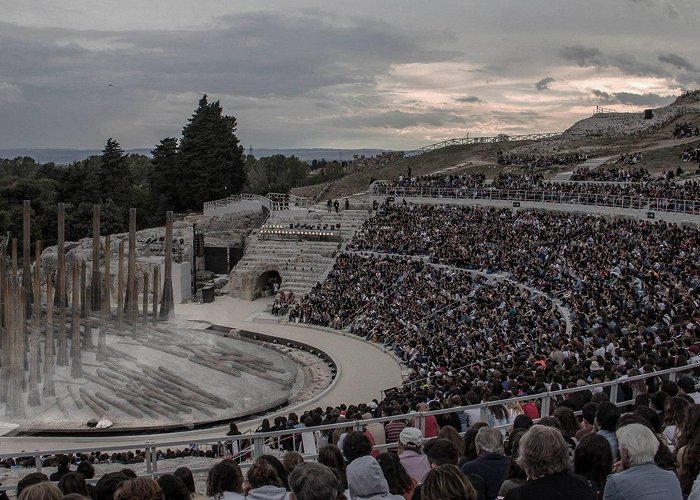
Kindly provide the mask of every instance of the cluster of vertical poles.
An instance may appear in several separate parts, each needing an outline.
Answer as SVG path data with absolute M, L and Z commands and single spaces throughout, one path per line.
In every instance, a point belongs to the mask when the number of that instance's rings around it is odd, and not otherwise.
M 73 258 L 70 277 L 67 273 L 65 247 L 65 206 L 58 204 L 57 271 L 45 273 L 45 293 L 42 289 L 41 242 L 35 240 L 35 256 L 33 273 L 31 267 L 30 202 L 25 199 L 23 209 L 23 253 L 22 271 L 18 267 L 17 238 L 12 239 L 9 269 L 7 249 L 0 246 L 0 403 L 5 403 L 5 417 L 16 418 L 25 416 L 25 402 L 31 407 L 42 406 L 42 399 L 56 398 L 55 379 L 56 366 L 69 366 L 68 337 L 67 329 L 70 324 L 70 372 L 73 379 L 83 378 L 82 351 L 95 351 L 92 335 L 93 326 L 98 330 L 96 357 L 101 363 L 109 358 L 105 336 L 107 331 L 123 332 L 128 323 L 133 338 L 137 336 L 139 282 L 143 296 L 142 319 L 144 325 L 148 320 L 149 287 L 152 279 L 152 322 L 170 319 L 174 312 L 172 281 L 172 245 L 173 213 L 168 211 L 166 217 L 165 259 L 162 294 L 159 268 L 155 266 L 152 278 L 145 271 L 139 281 L 136 268 L 136 209 L 130 209 L 128 259 L 125 279 L 124 272 L 125 246 L 123 240 L 118 244 L 117 308 L 114 316 L 111 304 L 111 235 L 104 236 L 104 266 L 101 272 L 100 206 L 93 207 L 93 240 L 91 273 L 88 281 L 86 263 Z M 67 292 L 67 280 L 70 279 L 71 299 L 69 304 Z

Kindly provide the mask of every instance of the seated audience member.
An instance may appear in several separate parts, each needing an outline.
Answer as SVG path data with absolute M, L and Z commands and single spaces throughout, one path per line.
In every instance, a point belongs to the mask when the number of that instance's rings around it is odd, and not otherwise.
M 208 497 L 201 495 L 196 492 L 193 474 L 189 468 L 183 466 L 176 469 L 173 474 L 174 475 L 182 480 L 189 492 L 191 500 L 202 500 Z
M 692 400 L 693 404 L 700 404 L 700 393 L 697 392 L 695 383 L 693 379 L 689 376 L 685 376 L 679 378 L 677 382 L 679 389 L 680 394 L 688 397 Z
M 395 453 L 390 452 L 386 452 L 379 455 L 376 459 L 381 468 L 389 487 L 389 492 L 394 495 L 402 495 L 406 500 L 410 500 L 415 497 L 414 492 L 417 485 L 416 481 L 408 474 Z
M 49 481 L 49 477 L 44 474 L 39 472 L 34 472 L 28 474 L 18 481 L 17 485 L 16 492 L 18 498 L 22 492 L 24 488 L 42 482 Z
M 285 453 L 282 462 L 285 469 L 288 473 L 292 471 L 295 467 L 304 463 L 304 458 L 300 453 L 293 451 L 289 451 Z
M 609 476 L 606 483 L 604 493 L 604 500 L 621 500 L 625 499 L 646 500 L 660 499 L 675 500 L 682 500 L 683 496 L 678 478 L 671 472 L 660 469 L 654 462 L 654 458 L 659 446 L 659 441 L 651 429 L 644 425 L 632 423 L 621 427 L 617 432 L 618 444 L 621 458 L 616 467 L 621 471 Z
M 518 463 L 520 442 L 526 431 L 527 430 L 519 430 L 509 436 L 509 448 L 507 451 L 511 459 L 509 469 L 505 479 L 499 491 L 499 498 L 504 496 L 512 489 L 523 484 L 527 481 L 527 476 Z
M 187 487 L 180 478 L 172 474 L 165 474 L 158 477 L 157 482 L 163 493 L 165 500 L 190 500 L 190 493 Z
M 585 479 L 570 473 L 569 450 L 560 431 L 555 428 L 536 425 L 526 432 L 520 442 L 518 462 L 527 475 L 528 481 L 521 485 L 510 490 L 505 497 L 506 500 L 539 500 L 547 498 L 561 498 L 569 500 L 595 500 L 595 495 Z
M 248 471 L 247 476 L 249 489 L 246 494 L 246 498 L 252 500 L 286 500 L 288 496 L 282 482 L 274 468 L 266 461 L 258 459 L 251 467 Z
M 608 441 L 602 436 L 594 433 L 585 435 L 578 444 L 575 450 L 574 459 L 574 473 L 587 479 L 591 487 L 596 494 L 596 498 L 602 498 L 603 493 L 608 475 L 612 472 L 613 464 L 613 460 Z
M 85 478 L 80 472 L 69 472 L 61 477 L 57 485 L 64 495 L 75 493 L 86 496 L 89 496 L 87 485 Z
M 417 483 L 421 483 L 430 468 L 427 457 L 422 452 L 423 435 L 419 429 L 412 427 L 406 427 L 401 433 L 399 437 L 398 453 L 401 463 L 409 474 Z
M 43 481 L 41 482 L 30 485 L 23 489 L 20 495 L 18 495 L 18 500 L 60 500 L 63 498 L 63 494 L 58 487 L 47 481 Z
M 329 467 L 316 463 L 308 462 L 297 467 L 289 474 L 289 484 L 291 489 L 290 500 L 336 500 L 338 498 L 338 481 L 336 476 Z
M 615 432 L 619 421 L 620 415 L 618 407 L 614 404 L 608 401 L 603 401 L 598 405 L 595 422 L 596 423 L 597 433 L 608 440 L 613 458 L 613 460 L 619 460 L 617 438 Z
M 86 481 L 94 478 L 95 472 L 94 466 L 89 461 L 83 460 L 77 465 L 76 471 L 82 474 Z M 96 499 L 96 489 L 94 484 L 87 483 L 88 495 L 91 498 Z
M 130 478 L 121 472 L 114 472 L 103 475 L 98 481 L 96 485 L 96 500 L 113 500 L 113 496 L 116 491 L 122 482 L 129 480 Z
M 348 464 L 360 457 L 372 454 L 372 446 L 368 437 L 362 431 L 353 431 L 348 433 L 343 441 L 342 451 Z
M 510 458 L 504 455 L 503 436 L 499 430 L 488 427 L 484 427 L 478 430 L 475 440 L 476 450 L 478 458 L 462 465 L 461 470 L 466 475 L 475 474 L 481 477 L 485 481 L 486 499 L 495 499 L 507 475 L 510 465 Z
M 343 455 L 337 446 L 333 445 L 328 445 L 320 448 L 317 460 L 319 463 L 328 467 L 335 473 L 338 479 L 339 487 L 339 492 L 344 492 L 347 488 L 346 465 Z
M 591 433 L 595 433 L 595 418 L 597 411 L 597 404 L 590 402 L 584 405 L 581 411 L 582 415 L 581 427 L 579 431 L 575 435 L 576 440 L 581 441 L 584 436 Z
M 427 500 L 476 500 L 476 493 L 470 482 L 455 465 L 447 464 L 432 469 L 426 477 L 422 485 L 423 489 L 423 498 Z
M 404 500 L 404 496 L 391 494 L 389 491 L 389 487 L 381 468 L 376 460 L 370 456 L 363 456 L 352 461 L 346 468 L 350 496 L 352 500 L 361 500 L 365 499 L 370 500 L 382 499 L 391 500 Z
M 55 458 L 55 462 L 57 466 L 57 471 L 53 473 L 49 477 L 49 481 L 55 482 L 59 481 L 64 475 L 70 472 L 70 467 L 69 469 L 70 461 L 70 457 L 64 454 L 60 454 Z
M 674 451 L 680 435 L 679 431 L 683 426 L 687 417 L 688 409 L 692 404 L 684 397 L 677 396 L 667 399 L 667 407 L 663 417 L 663 434 L 667 439 L 670 450 Z
M 443 465 L 458 465 L 458 453 L 455 444 L 445 439 L 435 439 L 428 442 L 425 448 L 425 454 L 430 464 L 431 470 Z M 476 500 L 485 500 L 486 496 L 484 480 L 479 476 L 475 474 L 467 474 L 466 477 L 475 491 Z M 418 485 L 415 490 L 413 496 L 413 500 L 421 500 L 422 496 L 422 485 Z
M 688 412 L 684 423 L 680 431 L 680 435 L 678 439 L 677 450 L 678 476 L 680 480 L 682 489 L 685 493 L 689 493 L 695 480 L 700 472 L 700 405 L 693 405 L 686 410 Z
M 114 495 L 114 500 L 164 500 L 163 492 L 155 479 L 139 477 L 121 483 Z
M 244 500 L 243 489 L 243 475 L 238 464 L 231 460 L 225 459 L 210 469 L 207 480 L 207 495 L 214 500 Z

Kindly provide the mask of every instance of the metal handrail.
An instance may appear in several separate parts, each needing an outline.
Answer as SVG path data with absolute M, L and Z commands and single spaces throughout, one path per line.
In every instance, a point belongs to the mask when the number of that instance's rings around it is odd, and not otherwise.
M 482 137 L 471 137 L 455 138 L 449 139 L 413 150 L 404 153 L 404 157 L 412 157 L 416 156 L 447 147 L 457 145 L 465 145 L 491 143 L 508 142 L 512 141 L 515 142 L 545 140 L 559 138 L 564 132 L 554 132 L 552 133 L 526 134 L 522 135 L 512 135 L 500 134 L 496 136 Z
M 655 198 L 644 196 L 634 196 L 588 193 L 571 193 L 564 191 L 523 190 L 511 190 L 487 188 L 442 188 L 420 187 L 391 187 L 380 183 L 376 183 L 371 186 L 370 195 L 375 196 L 391 196 L 407 198 L 483 199 L 488 200 L 515 201 L 601 206 L 617 208 L 624 208 L 665 212 L 700 214 L 700 200 L 694 200 L 663 198 Z
M 620 405 L 625 404 L 615 402 L 617 389 L 622 384 L 637 381 L 642 381 L 649 378 L 669 376 L 669 380 L 675 380 L 678 373 L 689 372 L 700 367 L 700 363 L 695 363 L 688 365 L 629 377 L 612 381 L 516 397 L 502 400 L 450 408 L 420 413 L 411 413 L 395 416 L 382 417 L 365 420 L 315 426 L 309 429 L 318 430 L 327 430 L 350 427 L 363 427 L 369 424 L 410 419 L 422 416 L 431 416 L 476 409 L 486 409 L 492 406 L 536 400 L 549 401 L 553 398 L 567 395 L 586 390 L 611 388 L 611 402 Z M 185 439 L 162 442 L 144 441 L 143 446 L 125 445 L 82 447 L 65 449 L 29 450 L 23 453 L 6 453 L 0 454 L 0 459 L 22 456 L 42 456 L 71 453 L 89 453 L 98 449 L 99 451 L 145 449 L 154 447 L 163 448 L 195 444 L 209 445 L 227 441 L 262 440 L 294 434 L 309 432 L 308 428 L 301 428 L 231 436 L 223 435 L 200 439 Z M 549 414 L 543 405 L 542 415 Z

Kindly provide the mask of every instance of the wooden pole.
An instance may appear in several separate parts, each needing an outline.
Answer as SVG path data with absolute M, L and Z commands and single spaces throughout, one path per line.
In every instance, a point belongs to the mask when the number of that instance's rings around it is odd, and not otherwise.
M 158 266 L 154 268 L 153 283 L 153 288 L 152 311 L 152 320 L 153 326 L 157 326 L 158 318 L 159 291 L 160 289 L 160 267 Z
M 0 328 L 0 403 L 5 403 L 7 400 L 10 372 L 9 373 L 10 347 L 8 328 L 5 311 L 7 304 L 8 272 L 6 266 L 6 250 L 4 246 L 0 249 L 0 313 L 1 317 Z
M 174 314 L 174 303 L 172 279 L 172 261 L 173 215 L 173 211 L 167 211 L 166 216 L 165 254 L 165 266 L 163 284 L 163 290 L 161 298 L 160 320 L 170 320 Z
M 149 276 L 148 272 L 144 271 L 143 276 L 143 288 L 142 292 L 143 296 L 143 303 L 142 307 L 143 313 L 143 324 L 147 326 L 148 320 L 148 315 L 149 285 Z
M 55 396 L 55 390 L 54 377 L 55 373 L 54 354 L 53 310 L 52 303 L 54 293 L 52 276 L 49 274 L 47 277 L 47 283 L 46 288 L 47 292 L 46 333 L 44 355 L 44 380 L 42 393 L 44 397 Z
M 119 331 L 123 331 L 124 311 L 124 278 L 123 274 L 124 248 L 124 242 L 120 240 L 118 248 L 118 261 L 117 284 L 117 328 Z
M 99 264 L 100 258 L 100 205 L 93 205 L 93 235 L 92 268 L 90 289 L 91 293 L 90 310 L 93 311 L 100 311 L 101 303 L 101 284 Z
M 105 311 L 104 320 L 105 321 L 111 320 L 111 237 L 108 233 L 105 237 L 104 266 L 104 280 L 102 294 L 102 303 Z
M 79 287 L 79 271 L 77 262 L 74 262 L 72 268 L 72 325 L 71 348 L 71 376 L 75 379 L 82 378 L 81 348 L 80 329 Z
M 126 307 L 127 317 L 128 321 L 135 323 L 138 312 L 137 302 L 136 263 L 136 208 L 131 208 L 129 212 L 129 244 L 128 263 L 127 278 Z
M 38 387 L 40 381 L 40 367 L 39 358 L 40 338 L 41 316 L 41 295 L 40 282 L 41 242 L 37 240 L 36 245 L 36 254 L 33 285 L 34 311 L 32 319 L 32 326 L 30 344 L 30 371 L 28 397 L 28 405 L 32 407 L 41 406 L 41 400 Z
M 24 404 L 22 398 L 22 389 L 24 373 L 22 365 L 22 360 L 25 350 L 23 338 L 23 326 L 25 322 L 26 307 L 20 279 L 17 274 L 16 257 L 16 238 L 13 242 L 14 261 L 12 282 L 8 288 L 8 306 L 6 312 L 11 344 L 8 389 L 6 408 L 6 416 L 10 418 L 21 418 L 25 416 Z
M 31 248 L 30 235 L 31 229 L 30 224 L 31 208 L 29 200 L 24 200 L 23 205 L 23 258 L 22 269 L 23 267 L 22 282 L 23 291 L 27 296 L 25 307 L 27 308 L 25 317 L 30 318 L 32 313 L 31 306 L 32 285 L 31 266 Z M 23 328 L 26 334 L 27 330 L 25 321 Z
M 65 207 L 63 203 L 58 203 L 58 244 L 57 248 L 58 258 L 57 282 L 58 286 L 57 290 L 59 310 L 58 339 L 56 362 L 56 366 L 67 366 L 68 362 L 66 325 L 67 321 L 66 304 L 66 272 L 65 249 Z
M 83 261 L 80 268 L 80 290 L 81 300 L 80 307 L 81 317 L 84 321 L 84 335 L 83 350 L 93 349 L 94 347 L 92 340 L 91 307 L 91 287 L 88 283 L 87 276 L 87 264 Z

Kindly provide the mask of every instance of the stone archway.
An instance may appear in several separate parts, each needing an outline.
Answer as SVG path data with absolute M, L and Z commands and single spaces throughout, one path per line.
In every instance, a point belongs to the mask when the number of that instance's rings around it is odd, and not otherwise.
M 255 298 L 263 296 L 270 296 L 274 294 L 274 284 L 281 285 L 282 281 L 282 278 L 280 274 L 277 270 L 268 270 L 261 273 L 257 278 L 254 293 Z

